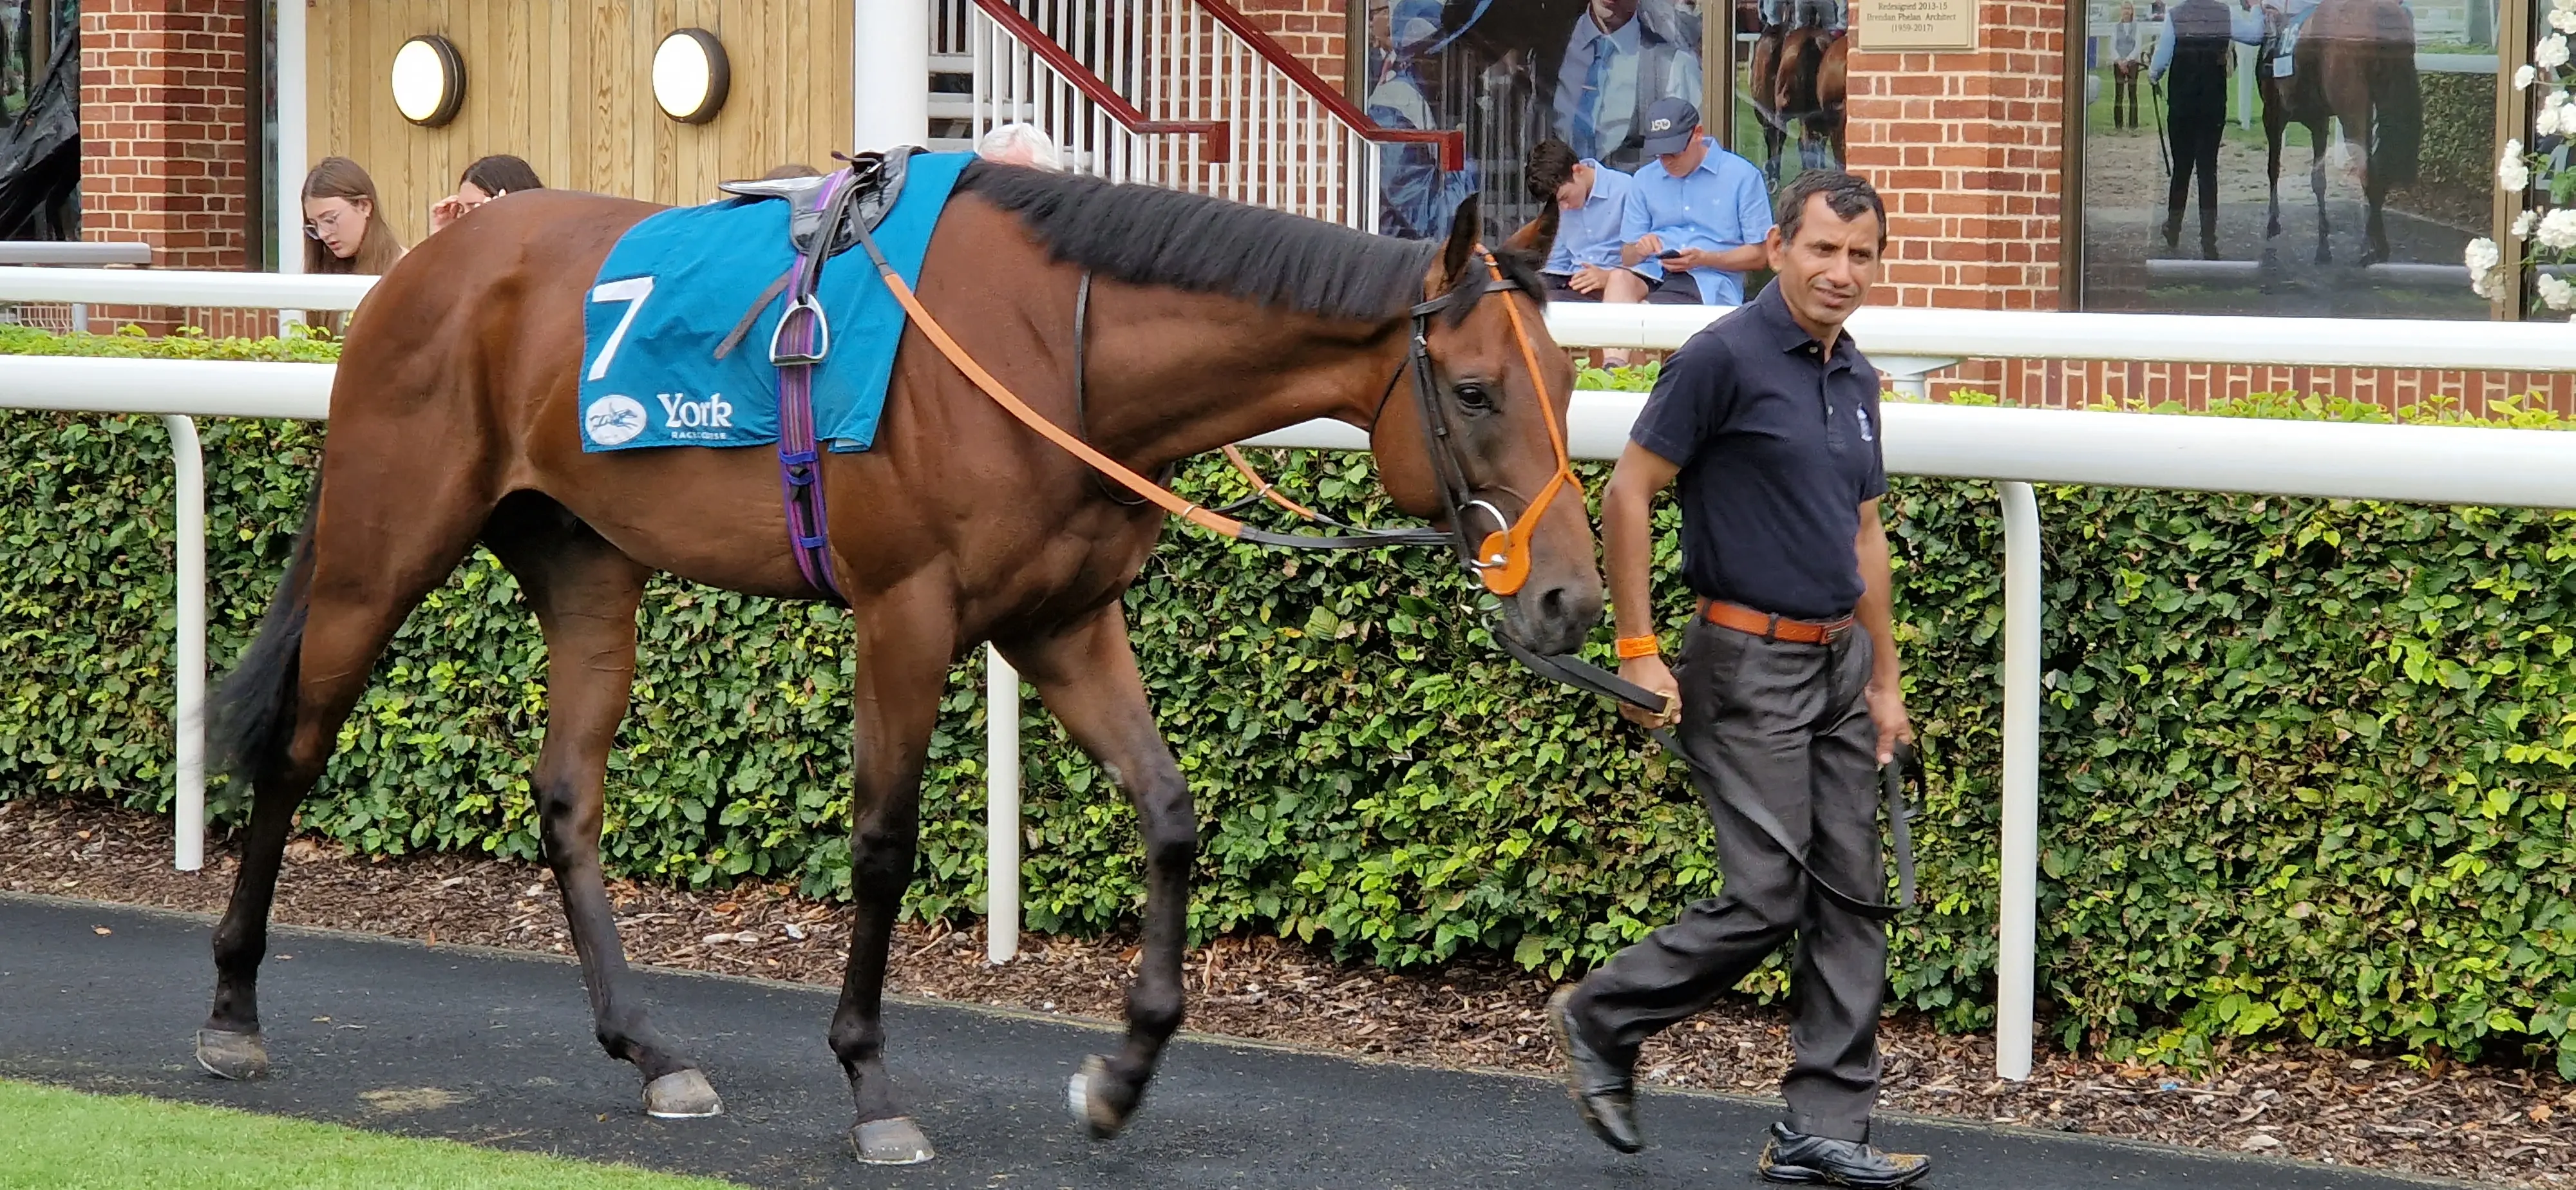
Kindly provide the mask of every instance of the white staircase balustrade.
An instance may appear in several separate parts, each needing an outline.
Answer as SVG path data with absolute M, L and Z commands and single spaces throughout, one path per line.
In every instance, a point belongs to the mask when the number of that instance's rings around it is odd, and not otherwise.
M 1428 142 L 1450 169 L 1463 167 L 1462 134 L 1384 130 L 1223 0 L 934 0 L 933 63 L 954 62 L 961 52 L 973 69 L 972 91 L 961 104 L 944 91 L 933 101 L 934 124 L 963 110 L 970 141 L 1002 123 L 1027 122 L 1043 130 L 1061 147 L 1068 167 L 1121 181 L 1149 183 L 1218 196 L 1372 231 L 1378 223 L 1381 149 L 1386 145 Z

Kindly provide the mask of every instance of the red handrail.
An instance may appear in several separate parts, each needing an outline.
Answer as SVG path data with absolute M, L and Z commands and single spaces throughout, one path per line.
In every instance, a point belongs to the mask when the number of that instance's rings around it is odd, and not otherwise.
M 1366 140 L 1384 143 L 1435 143 L 1440 146 L 1442 166 L 1447 172 L 1465 169 L 1464 134 L 1457 130 L 1400 130 L 1383 128 L 1224 0 L 1193 0 L 1245 41 L 1258 55 L 1285 74 L 1314 100 L 1319 102 Z
M 1221 121 L 1153 121 L 1006 0 L 974 0 L 991 20 L 1005 29 L 1123 127 L 1135 134 L 1197 134 L 1201 139 L 1206 160 L 1215 163 L 1229 162 L 1231 145 L 1228 123 Z

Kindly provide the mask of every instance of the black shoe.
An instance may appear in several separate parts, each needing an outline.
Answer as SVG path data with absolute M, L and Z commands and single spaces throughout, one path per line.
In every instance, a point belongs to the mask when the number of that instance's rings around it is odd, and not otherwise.
M 1632 1064 L 1609 1059 L 1582 1038 L 1569 1009 L 1573 988 L 1559 989 L 1546 1006 L 1546 1017 L 1552 1033 L 1567 1059 L 1567 1087 L 1585 1124 L 1600 1140 L 1622 1153 L 1636 1153 L 1644 1146 L 1635 1120 Z
M 1876 1190 L 1908 1186 L 1928 1175 L 1932 1167 L 1928 1156 L 1887 1153 L 1861 1142 L 1811 1136 L 1791 1131 L 1784 1123 L 1773 1124 L 1765 1148 L 1757 1160 L 1757 1170 L 1765 1180 L 1778 1183 L 1819 1184 Z

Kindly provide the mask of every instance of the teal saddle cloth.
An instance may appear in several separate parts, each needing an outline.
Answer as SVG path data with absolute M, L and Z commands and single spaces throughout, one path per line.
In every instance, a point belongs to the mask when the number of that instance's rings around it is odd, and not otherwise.
M 583 449 L 589 452 L 680 446 L 741 447 L 771 445 L 779 436 L 777 369 L 769 362 L 768 347 L 786 304 L 774 296 L 737 346 L 721 360 L 714 353 L 754 303 L 795 261 L 788 234 L 789 202 L 776 199 L 732 199 L 656 213 L 629 229 L 611 250 L 587 295 L 579 404 Z M 831 329 L 828 355 L 811 371 L 815 437 L 836 452 L 868 450 L 879 425 L 905 315 L 862 250 L 853 248 L 825 265 L 817 293 Z M 914 154 L 898 199 L 871 235 L 906 284 L 916 284 L 928 243 L 958 176 L 972 153 Z

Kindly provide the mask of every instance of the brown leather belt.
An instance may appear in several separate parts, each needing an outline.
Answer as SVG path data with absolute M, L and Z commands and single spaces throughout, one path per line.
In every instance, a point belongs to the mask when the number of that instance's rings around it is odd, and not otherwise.
M 1700 602 L 1700 613 L 1709 623 L 1767 639 L 1812 644 L 1828 644 L 1850 633 L 1856 627 L 1856 619 L 1848 615 L 1829 621 L 1814 621 L 1789 618 L 1733 603 L 1702 598 Z

